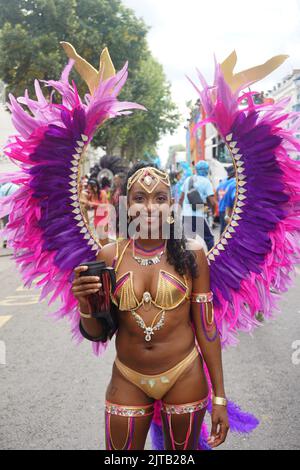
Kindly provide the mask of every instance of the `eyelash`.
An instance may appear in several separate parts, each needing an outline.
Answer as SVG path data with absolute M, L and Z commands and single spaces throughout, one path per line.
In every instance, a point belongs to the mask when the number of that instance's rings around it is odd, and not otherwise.
M 162 203 L 162 202 L 166 202 L 167 200 L 168 199 L 164 196 L 160 196 L 156 198 L 158 199 L 157 200 Z M 134 201 L 138 202 L 142 202 L 143 198 L 143 196 L 136 196 L 134 199 Z

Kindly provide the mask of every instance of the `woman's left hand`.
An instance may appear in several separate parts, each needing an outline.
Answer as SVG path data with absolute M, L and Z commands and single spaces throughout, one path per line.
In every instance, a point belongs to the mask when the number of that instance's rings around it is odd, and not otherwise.
M 222 405 L 212 405 L 212 416 L 211 414 L 212 423 L 211 434 L 207 441 L 210 447 L 216 447 L 225 441 L 229 428 L 229 422 L 227 412 L 227 408 Z

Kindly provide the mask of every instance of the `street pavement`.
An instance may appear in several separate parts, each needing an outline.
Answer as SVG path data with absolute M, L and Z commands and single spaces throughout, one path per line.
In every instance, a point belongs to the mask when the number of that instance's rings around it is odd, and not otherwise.
M 102 358 L 97 358 L 92 351 L 91 343 L 85 340 L 78 347 L 71 339 L 69 324 L 66 319 L 56 322 L 48 315 L 58 307 L 58 303 L 49 307 L 46 301 L 38 302 L 38 289 L 24 289 L 17 269 L 9 256 L 2 256 L 9 251 L 0 250 L 0 385 L 1 389 L 0 400 L 0 449 L 104 449 L 104 404 L 105 392 L 110 379 L 112 365 L 115 355 L 113 340 Z M 241 334 L 238 346 L 223 352 L 223 363 L 225 387 L 228 398 L 237 403 L 243 410 L 254 413 L 260 419 L 260 426 L 246 437 L 229 431 L 226 442 L 217 449 L 300 449 L 299 437 L 300 425 L 298 398 L 300 379 L 300 365 L 292 362 L 293 342 L 300 341 L 299 314 L 300 271 L 298 271 L 294 286 L 284 296 L 281 302 L 282 312 L 274 321 L 264 323 L 252 336 Z M 210 415 L 206 415 L 205 421 L 210 425 Z M 150 448 L 149 438 L 146 447 Z

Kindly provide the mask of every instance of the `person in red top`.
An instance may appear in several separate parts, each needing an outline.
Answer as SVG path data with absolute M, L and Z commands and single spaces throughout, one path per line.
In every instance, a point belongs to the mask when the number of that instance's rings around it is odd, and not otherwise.
M 86 205 L 87 209 L 94 209 L 94 226 L 97 234 L 102 244 L 106 244 L 108 241 L 107 233 L 108 217 L 108 198 L 106 190 L 100 188 L 99 182 L 95 179 L 89 179 L 87 186 L 87 196 Z
M 115 212 L 116 222 L 115 227 L 116 225 L 116 229 L 115 233 L 116 239 L 119 235 L 119 222 L 120 216 L 119 211 L 120 211 L 119 207 L 119 203 L 120 197 L 122 194 L 123 176 L 119 174 L 115 174 L 114 176 L 112 189 L 110 201 L 114 208 Z

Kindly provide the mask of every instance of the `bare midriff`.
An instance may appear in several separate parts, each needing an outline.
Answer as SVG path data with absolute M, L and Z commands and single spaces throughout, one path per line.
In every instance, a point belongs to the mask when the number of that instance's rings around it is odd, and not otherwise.
M 141 328 L 137 325 L 130 312 L 119 312 L 119 328 L 116 335 L 116 350 L 118 358 L 128 367 L 133 369 L 138 372 L 146 374 L 158 374 L 173 367 L 190 353 L 194 346 L 195 342 L 195 337 L 191 322 L 189 313 L 190 305 L 188 301 L 182 305 L 165 313 L 165 324 L 161 330 L 156 331 L 150 342 L 145 342 L 145 336 Z M 142 307 L 138 312 L 148 326 L 158 310 L 153 308 L 147 312 Z
M 132 251 L 130 245 L 123 253 L 122 262 L 117 267 L 117 280 L 131 271 L 133 276 L 133 287 L 130 291 L 130 295 L 134 295 L 140 302 L 145 292 L 151 293 L 151 299 L 155 299 L 158 289 L 159 273 L 162 269 L 170 276 L 174 276 L 188 286 L 187 298 L 184 294 L 182 299 L 177 306 L 168 305 L 165 309 L 165 320 L 163 326 L 154 332 L 150 341 L 146 341 L 144 330 L 138 324 L 130 310 L 118 310 L 118 317 L 119 326 L 115 337 L 116 353 L 120 361 L 129 368 L 146 375 L 154 375 L 169 370 L 187 357 L 194 347 L 195 343 L 195 336 L 191 321 L 190 310 L 191 306 L 189 295 L 192 290 L 192 277 L 187 273 L 186 277 L 180 275 L 166 260 L 165 254 L 158 265 L 148 266 L 138 266 L 136 262 L 132 257 Z M 159 306 L 149 302 L 134 310 L 144 321 L 149 327 L 155 318 L 155 325 L 160 319 L 159 312 L 163 310 L 163 305 Z M 126 240 L 120 243 L 119 255 L 126 244 Z

